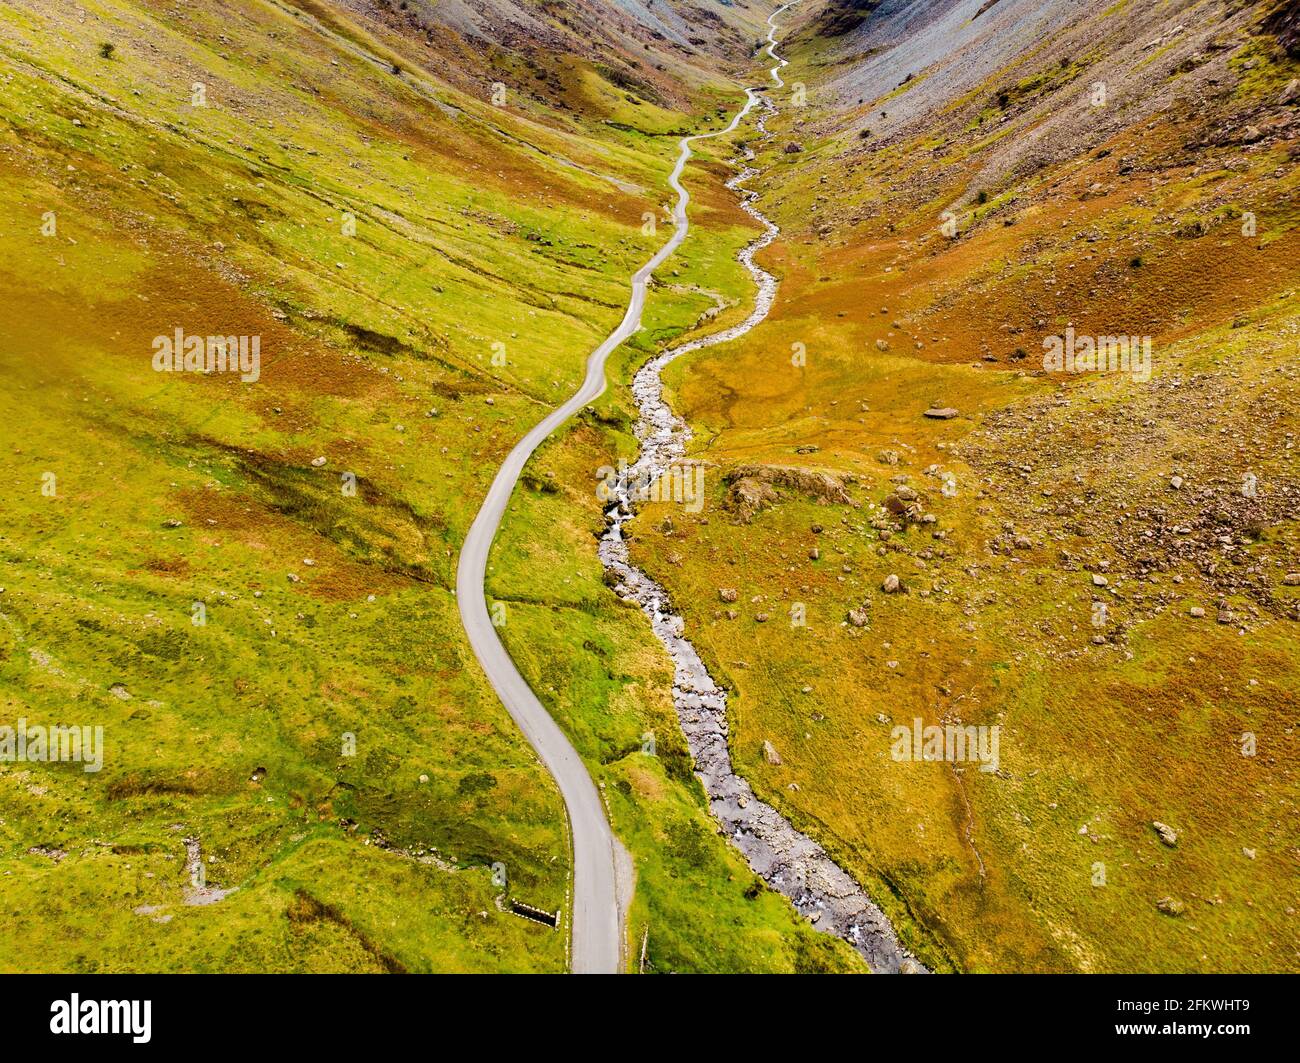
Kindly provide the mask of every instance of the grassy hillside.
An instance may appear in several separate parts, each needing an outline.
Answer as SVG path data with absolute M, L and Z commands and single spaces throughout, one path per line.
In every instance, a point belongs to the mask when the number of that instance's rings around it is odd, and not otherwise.
M 507 913 L 509 898 L 564 909 L 570 867 L 563 809 L 553 785 L 488 688 L 461 634 L 450 583 L 457 547 L 497 464 L 517 438 L 580 379 L 586 354 L 622 315 L 628 277 L 665 237 L 642 222 L 657 207 L 681 130 L 707 127 L 739 94 L 694 51 L 621 57 L 630 65 L 661 62 L 678 76 L 675 97 L 627 82 L 579 51 L 554 57 L 553 79 L 523 95 L 503 53 L 471 67 L 479 47 L 445 31 L 436 50 L 381 5 L 267 2 L 43 4 L 32 0 L 0 11 L 0 202 L 5 218 L 0 287 L 6 506 L 0 519 L 0 718 L 103 727 L 103 771 L 71 763 L 0 764 L 0 879 L 13 908 L 46 913 L 41 946 L 14 935 L 0 951 L 0 970 L 562 970 L 566 936 Z M 683 966 L 796 966 L 801 944 L 758 951 L 751 932 L 802 942 L 790 909 L 698 869 L 728 865 L 725 846 L 678 787 L 662 814 L 679 847 L 662 853 L 649 825 L 629 842 L 647 860 L 691 878 L 673 896 L 682 926 L 701 923 L 723 894 L 736 911 L 712 950 L 678 953 Z M 154 370 L 155 338 L 186 335 L 258 337 L 257 377 Z M 648 656 L 634 665 L 648 676 L 663 666 Z M 508 84 L 502 107 L 491 102 L 496 81 Z
M 711 462 L 708 503 L 697 517 L 669 505 L 647 505 L 635 523 L 634 558 L 668 588 L 694 642 L 730 693 L 732 757 L 756 789 L 860 876 L 927 964 L 958 970 L 1294 970 L 1300 967 L 1294 838 L 1300 560 L 1295 529 L 1297 372 L 1296 60 L 1263 24 L 1269 4 L 1174 5 L 1177 14 L 1124 5 L 1090 7 L 959 92 L 932 99 L 915 88 L 954 60 L 939 56 L 875 98 L 844 98 L 845 84 L 869 84 L 873 61 L 827 37 L 837 18 L 814 5 L 799 13 L 786 81 L 805 85 L 807 107 L 786 106 L 776 140 L 761 153 L 763 207 L 785 230 L 763 259 L 782 279 L 772 318 L 742 340 L 683 358 L 666 373 L 674 402 L 695 428 L 695 455 Z M 914 720 L 1001 727 L 1000 770 L 893 759 L 891 728 Z M 1134 334 L 1152 338 L 1152 375 L 1045 373 L 1043 340 L 1071 328 L 1080 335 Z M 753 514 L 735 480 L 739 466 L 799 466 L 835 476 L 852 505 L 783 487 Z M 1089 89 L 1099 79 L 1111 85 L 1110 110 L 1093 109 Z M 806 366 L 791 364 L 793 344 L 806 348 Z M 956 410 L 951 420 L 923 416 L 934 407 Z

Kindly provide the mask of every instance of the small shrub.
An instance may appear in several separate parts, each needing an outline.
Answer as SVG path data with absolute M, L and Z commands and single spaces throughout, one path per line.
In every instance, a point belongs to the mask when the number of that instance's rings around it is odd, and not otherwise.
M 468 795 L 485 792 L 497 786 L 499 781 L 493 774 L 486 772 L 476 772 L 465 775 L 460 779 L 457 788 L 459 794 Z
M 110 42 L 101 42 L 98 48 L 98 53 L 102 59 L 112 59 L 115 51 L 115 45 Z

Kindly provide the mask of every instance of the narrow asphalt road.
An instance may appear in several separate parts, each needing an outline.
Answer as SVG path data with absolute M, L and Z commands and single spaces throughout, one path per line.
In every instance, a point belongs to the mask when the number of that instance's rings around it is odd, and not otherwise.
M 680 180 L 694 141 L 732 133 L 759 99 L 754 90 L 746 89 L 746 102 L 725 129 L 683 138 L 668 184 L 678 195 L 673 211 L 675 230 L 668 242 L 632 276 L 629 304 L 620 325 L 588 356 L 585 379 L 576 393 L 531 429 L 511 451 L 501 466 L 467 535 L 458 560 L 456 591 L 461 619 L 474 652 L 502 702 L 557 783 L 566 806 L 571 828 L 574 868 L 571 921 L 571 967 L 574 973 L 616 973 L 622 970 L 623 929 L 617 892 L 617 842 L 610 828 L 600 794 L 579 755 L 520 674 L 492 624 L 486 601 L 485 581 L 487 557 L 514 488 L 529 457 L 546 438 L 606 389 L 605 366 L 608 356 L 639 328 L 650 275 L 680 246 L 688 232 L 687 206 L 690 198 Z M 771 71 L 775 83 L 782 84 L 776 70 L 786 63 L 774 55 L 774 28 L 769 34 L 769 53 L 780 64 Z M 769 27 L 774 19 L 789 3 L 769 16 Z

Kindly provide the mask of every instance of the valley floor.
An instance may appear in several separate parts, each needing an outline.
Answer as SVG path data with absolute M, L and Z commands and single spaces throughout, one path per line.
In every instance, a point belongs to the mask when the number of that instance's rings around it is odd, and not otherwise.
M 854 876 L 917 958 L 933 971 L 1291 971 L 1300 969 L 1297 896 L 1300 340 L 1300 61 L 1286 3 L 801 2 L 782 15 L 783 73 L 767 140 L 752 122 L 699 144 L 681 179 L 691 192 L 690 234 L 649 280 L 641 327 L 609 355 L 607 389 L 536 449 L 511 495 L 485 567 L 488 616 L 520 673 L 580 757 L 635 872 L 623 964 L 636 972 L 866 971 L 862 958 L 768 886 L 718 828 L 674 708 L 672 661 L 599 560 L 608 470 L 637 456 L 632 375 L 665 347 L 737 326 L 753 309 L 754 283 L 737 256 L 762 231 L 727 184 L 749 144 L 761 209 L 782 232 L 757 258 L 780 282 L 769 316 L 745 335 L 683 355 L 664 370 L 667 402 L 690 426 L 704 494 L 646 502 L 625 526 L 631 561 L 662 587 L 727 703 L 730 761 L 755 792 Z M 571 846 L 561 794 L 489 684 L 458 622 L 456 560 L 490 484 L 518 439 L 581 385 L 586 357 L 623 317 L 630 277 L 670 236 L 667 181 L 681 136 L 722 130 L 770 64 L 758 48 L 774 5 L 751 2 L 616 13 L 598 0 L 511 5 L 527 26 L 427 3 L 104 0 L 77 5 L 18 0 L 0 9 L 0 401 L 6 484 L 0 523 L 0 725 L 103 727 L 102 765 L 0 757 L 0 896 L 43 928 L 0 942 L 2 971 L 560 971 L 570 965 Z M 175 334 L 259 339 L 260 362 L 247 373 L 158 372 L 153 354 Z M 1043 361 L 1054 345 L 1124 335 L 1150 360 L 1109 373 Z M 931 759 L 904 739 L 928 727 L 972 729 L 973 751 Z M 512 901 L 562 915 L 559 931 L 511 912 Z

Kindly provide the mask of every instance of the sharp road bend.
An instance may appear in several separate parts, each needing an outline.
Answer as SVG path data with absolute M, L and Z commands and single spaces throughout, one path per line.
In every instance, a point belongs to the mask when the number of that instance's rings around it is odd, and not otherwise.
M 618 844 L 608 823 L 602 798 L 579 755 L 521 675 L 492 624 L 487 607 L 485 581 L 488 554 L 513 491 L 525 465 L 538 446 L 584 406 L 602 394 L 606 387 L 605 366 L 609 355 L 639 328 L 650 275 L 679 247 L 688 234 L 688 194 L 680 181 L 693 142 L 732 133 L 760 99 L 753 89 L 746 89 L 746 102 L 724 130 L 684 137 L 667 185 L 678 195 L 673 211 L 674 233 L 665 245 L 632 276 L 629 304 L 622 321 L 588 357 L 584 382 L 574 394 L 529 431 L 511 451 L 498 471 L 467 535 L 457 562 L 456 593 L 461 619 L 472 648 L 501 701 L 557 783 L 567 809 L 573 846 L 570 965 L 573 973 L 619 973 L 622 969 L 623 929 L 617 888 Z M 769 16 L 768 54 L 778 63 L 770 72 L 777 87 L 783 84 L 777 71 L 787 63 L 775 54 L 775 17 L 792 5 L 787 3 Z

